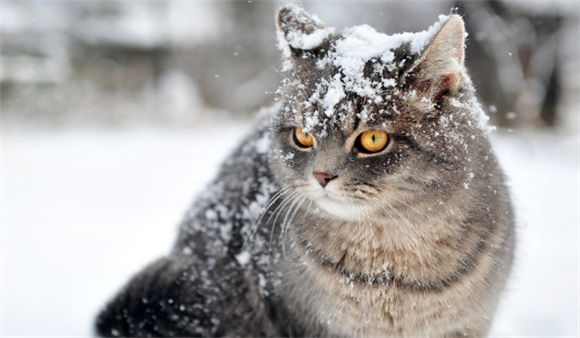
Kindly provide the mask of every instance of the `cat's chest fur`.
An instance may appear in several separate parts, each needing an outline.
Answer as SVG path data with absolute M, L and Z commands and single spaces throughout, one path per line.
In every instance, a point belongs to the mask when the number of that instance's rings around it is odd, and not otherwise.
M 317 335 L 338 336 L 441 336 L 452 330 L 463 335 L 470 335 L 484 329 L 488 324 L 488 318 L 480 319 L 483 313 L 489 312 L 489 305 L 479 303 L 482 291 L 491 292 L 486 285 L 487 272 L 494 267 L 494 254 L 482 253 L 468 259 L 473 253 L 468 251 L 483 240 L 493 243 L 501 242 L 502 238 L 461 231 L 463 224 L 457 224 L 453 231 L 442 231 L 441 227 L 453 227 L 435 219 L 446 219 L 435 213 L 430 216 L 420 215 L 406 219 L 417 227 L 416 234 L 423 236 L 421 240 L 412 239 L 402 230 L 396 219 L 383 215 L 366 215 L 356 222 L 313 218 L 307 221 L 312 223 L 298 225 L 289 233 L 287 246 L 291 248 L 287 258 L 280 268 L 284 273 L 283 282 L 279 286 L 279 292 L 288 296 L 292 310 L 306 314 L 299 317 L 308 322 L 308 327 L 318 327 Z M 472 313 L 465 316 L 466 308 Z

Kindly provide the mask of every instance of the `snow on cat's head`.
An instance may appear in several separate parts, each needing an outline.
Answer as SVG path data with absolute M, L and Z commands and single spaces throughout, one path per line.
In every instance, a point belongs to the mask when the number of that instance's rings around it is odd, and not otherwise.
M 283 70 L 288 74 L 279 91 L 282 103 L 275 124 L 272 164 L 283 174 L 278 176 L 279 184 L 303 191 L 304 197 L 316 202 L 317 206 L 331 214 L 346 219 L 360 217 L 360 208 L 373 208 L 369 201 L 393 201 L 393 193 L 404 199 L 430 193 L 420 189 L 430 185 L 447 184 L 447 180 L 464 183 L 462 187 L 469 186 L 470 174 L 465 169 L 464 161 L 469 160 L 470 144 L 480 137 L 485 137 L 487 119 L 475 97 L 473 86 L 463 66 L 465 33 L 462 19 L 458 16 L 440 16 L 438 21 L 427 30 L 419 33 L 381 34 L 367 24 L 350 28 L 338 35 L 333 28 L 327 28 L 320 19 L 307 13 L 301 7 L 291 4 L 280 9 L 278 16 L 278 38 L 283 57 Z M 454 177 L 442 175 L 443 171 L 458 169 Z M 391 194 L 385 193 L 387 185 Z

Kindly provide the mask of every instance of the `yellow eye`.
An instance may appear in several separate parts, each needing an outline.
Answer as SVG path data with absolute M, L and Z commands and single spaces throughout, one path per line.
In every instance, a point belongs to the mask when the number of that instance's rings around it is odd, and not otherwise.
M 301 128 L 297 127 L 295 130 L 294 135 L 294 139 L 296 143 L 298 146 L 308 148 L 313 146 L 313 144 L 314 138 L 308 132 L 304 132 Z
M 366 152 L 373 153 L 377 152 L 383 149 L 386 145 L 388 141 L 388 135 L 386 132 L 377 130 L 372 130 L 370 131 L 366 131 L 361 134 L 360 139 L 360 143 L 362 147 Z

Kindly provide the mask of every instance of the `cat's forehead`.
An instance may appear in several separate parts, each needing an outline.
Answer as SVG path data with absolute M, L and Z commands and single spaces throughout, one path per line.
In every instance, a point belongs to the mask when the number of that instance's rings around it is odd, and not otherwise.
M 287 126 L 293 126 L 300 127 L 318 137 L 324 137 L 338 130 L 342 135 L 347 136 L 358 130 L 373 129 L 387 129 L 398 121 L 401 116 L 394 103 L 397 99 L 387 102 L 372 102 L 366 98 L 353 95 L 349 95 L 343 98 L 330 110 L 325 110 L 323 106 L 302 101 L 291 102 L 282 108 L 286 112 L 284 122 Z
M 338 128 L 348 131 L 352 131 L 362 124 L 376 125 L 385 123 L 398 114 L 396 102 L 402 97 L 408 95 L 402 83 L 405 72 L 410 69 L 419 58 L 421 52 L 439 29 L 445 18 L 440 18 L 442 20 L 426 31 L 418 33 L 406 33 L 391 35 L 380 33 L 366 24 L 346 29 L 342 34 L 328 38 L 317 48 L 305 51 L 295 63 L 289 79 L 285 81 L 286 95 L 285 99 L 291 107 L 291 113 L 287 116 L 292 123 L 314 132 L 324 133 L 327 128 Z
M 346 82 L 343 74 L 335 69 L 330 75 L 317 77 L 316 81 L 309 83 L 297 80 L 287 84 L 288 89 L 284 98 L 285 104 L 282 111 L 285 124 L 297 126 L 316 135 L 324 135 L 331 130 L 340 130 L 347 135 L 358 129 L 363 129 L 373 127 L 386 127 L 397 120 L 402 118 L 404 113 L 409 109 L 410 103 L 408 99 L 414 95 L 412 91 L 399 85 L 399 77 L 394 73 L 387 75 L 383 71 L 375 72 L 367 72 L 362 79 L 368 82 L 368 87 L 360 90 L 365 90 L 372 95 L 345 89 L 350 83 Z M 370 68 L 375 68 L 372 62 Z

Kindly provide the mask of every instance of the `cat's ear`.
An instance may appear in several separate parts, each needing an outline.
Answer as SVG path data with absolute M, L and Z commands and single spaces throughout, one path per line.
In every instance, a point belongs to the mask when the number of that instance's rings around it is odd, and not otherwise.
M 426 49 L 421 57 L 413 68 L 409 70 L 408 74 L 411 75 L 413 87 L 417 88 L 422 94 L 437 103 L 446 93 L 456 91 L 461 87 L 462 81 L 462 74 L 464 58 L 464 52 L 465 30 L 463 21 L 459 15 L 453 15 L 442 27 Z
M 311 51 L 313 52 L 320 47 L 324 43 L 326 39 L 334 33 L 334 28 L 329 28 L 325 27 L 323 22 L 315 15 L 311 15 L 299 6 L 292 4 L 287 4 L 279 10 L 277 17 L 278 37 L 279 48 L 282 50 L 284 58 L 295 63 L 295 61 L 304 58 L 305 52 Z

